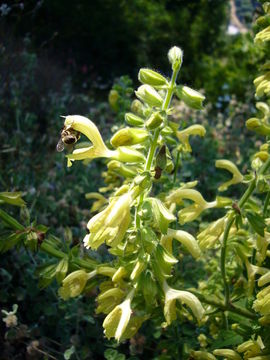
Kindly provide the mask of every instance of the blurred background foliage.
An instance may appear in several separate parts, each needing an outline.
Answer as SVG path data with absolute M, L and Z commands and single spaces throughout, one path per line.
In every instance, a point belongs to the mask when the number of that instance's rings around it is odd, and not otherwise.
M 129 110 L 134 88 L 138 85 L 137 76 L 139 68 L 148 66 L 169 76 L 166 53 L 173 44 L 184 49 L 184 63 L 181 75 L 181 82 L 204 92 L 207 98 L 205 111 L 199 112 L 187 110 L 182 103 L 175 103 L 176 111 L 173 116 L 183 124 L 202 123 L 207 129 L 207 136 L 203 141 L 198 138 L 193 139 L 194 158 L 184 160 L 179 175 L 180 181 L 199 179 L 199 189 L 208 201 L 214 198 L 218 182 L 224 181 L 222 173 L 216 171 L 214 164 L 217 158 L 226 158 L 235 161 L 244 174 L 252 151 L 259 148 L 261 141 L 245 131 L 244 122 L 255 113 L 252 82 L 262 61 L 262 52 L 254 47 L 252 22 L 261 12 L 259 4 L 252 0 L 233 1 L 217 0 L 121 0 L 83 0 L 33 1 L 7 1 L 0 6 L 0 187 L 1 191 L 22 191 L 28 207 L 30 218 L 49 227 L 54 234 L 64 239 L 71 231 L 73 244 L 81 241 L 89 214 L 90 202 L 85 199 L 85 193 L 95 191 L 102 183 L 102 161 L 97 161 L 86 166 L 78 162 L 71 169 L 67 169 L 64 155 L 55 151 L 63 122 L 59 115 L 78 114 L 90 117 L 101 129 L 104 139 L 123 122 L 123 113 Z M 9 251 L 1 260 L 0 277 L 0 301 L 2 309 L 11 310 L 13 303 L 20 305 L 17 313 L 19 324 L 16 330 L 6 328 L 4 322 L 0 322 L 0 359 L 62 359 L 64 353 L 66 359 L 134 359 L 147 358 L 163 360 L 179 358 L 182 343 L 188 341 L 192 347 L 197 340 L 191 336 L 195 331 L 190 324 L 175 325 L 165 331 L 155 325 L 155 319 L 143 327 L 135 338 L 119 347 L 113 342 L 103 339 L 100 316 L 92 316 L 95 306 L 92 295 L 67 302 L 58 299 L 55 284 L 41 291 L 37 286 L 36 267 L 48 259 L 43 255 L 30 256 L 24 252 Z M 203 268 L 190 262 L 179 267 L 179 276 L 187 282 L 202 277 Z M 118 93 L 117 106 L 112 110 L 106 98 L 112 86 Z M 26 214 L 7 205 L 6 210 L 22 220 Z M 235 27 L 232 11 L 232 2 L 236 8 L 236 15 L 241 24 L 240 28 Z

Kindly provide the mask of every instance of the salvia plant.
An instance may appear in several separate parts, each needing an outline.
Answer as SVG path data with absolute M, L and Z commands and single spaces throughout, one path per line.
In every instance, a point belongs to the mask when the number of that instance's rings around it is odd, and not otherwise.
M 157 313 L 163 314 L 162 327 L 166 328 L 175 321 L 189 321 L 198 323 L 197 348 L 183 347 L 183 359 L 242 359 L 265 360 L 270 358 L 270 231 L 269 202 L 270 198 L 269 175 L 270 162 L 268 137 L 270 133 L 268 96 L 270 92 L 270 66 L 267 61 L 262 68 L 262 73 L 255 81 L 258 116 L 246 121 L 247 128 L 264 137 L 265 141 L 252 159 L 250 170 L 243 176 L 235 164 L 225 159 L 216 160 L 216 167 L 228 172 L 230 179 L 218 187 L 218 193 L 226 192 L 229 187 L 242 183 L 247 188 L 240 199 L 219 195 L 207 202 L 196 188 L 197 181 L 180 182 L 177 176 L 186 155 L 192 152 L 191 138 L 195 136 L 204 137 L 206 130 L 200 123 L 187 126 L 174 122 L 171 116 L 174 110 L 172 103 L 173 98 L 183 101 L 187 107 L 199 110 L 203 108 L 204 95 L 177 81 L 184 55 L 179 47 L 173 47 L 167 52 L 172 71 L 171 77 L 167 78 L 155 71 L 144 68 L 140 70 L 138 78 L 142 85 L 135 92 L 137 99 L 133 101 L 130 112 L 125 114 L 125 124 L 113 134 L 109 143 L 105 142 L 97 126 L 88 118 L 78 115 L 66 116 L 57 149 L 61 152 L 65 147 L 71 149 L 67 156 L 67 166 L 71 166 L 80 159 L 87 163 L 97 158 L 106 158 L 107 170 L 103 174 L 106 185 L 97 192 L 86 194 L 86 198 L 94 200 L 91 210 L 92 216 L 87 225 L 87 232 L 83 240 L 84 250 L 83 255 L 78 246 L 71 247 L 67 250 L 57 238 L 47 233 L 47 228 L 30 222 L 28 214 L 24 207 L 27 225 L 23 226 L 2 209 L 0 213 L 5 229 L 1 238 L 1 250 L 5 251 L 14 246 L 24 245 L 34 251 L 42 250 L 58 260 L 40 270 L 40 286 L 46 286 L 55 278 L 60 285 L 59 296 L 65 300 L 81 295 L 98 286 L 96 313 L 106 314 L 103 324 L 105 336 L 121 342 L 134 336 L 142 325 Z M 179 261 L 179 250 L 182 262 L 184 257 L 192 257 L 195 263 L 199 258 L 208 274 L 208 278 L 202 278 L 196 289 L 186 287 L 184 282 L 175 281 L 174 269 Z M 264 2 L 265 15 L 256 20 L 260 29 L 255 38 L 255 44 L 266 46 L 270 38 L 270 2 Z M 202 222 L 196 234 L 190 223 L 200 220 L 208 209 L 222 216 L 210 223 Z M 20 206 L 25 205 L 19 193 L 0 193 L 0 201 Z M 110 255 L 106 257 L 106 262 L 97 261 L 92 254 L 101 247 L 105 247 Z M 116 91 L 109 97 L 113 107 L 118 95 Z M 81 135 L 86 139 L 79 142 Z

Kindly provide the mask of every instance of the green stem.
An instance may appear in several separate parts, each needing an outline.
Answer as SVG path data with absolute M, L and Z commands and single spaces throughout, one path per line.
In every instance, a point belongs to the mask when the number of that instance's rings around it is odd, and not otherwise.
M 175 167 L 174 172 L 173 183 L 175 184 L 177 176 L 178 167 L 179 167 L 180 151 L 178 151 L 177 154 Z
M 47 242 L 45 241 L 41 244 L 40 249 L 40 250 L 56 258 L 61 259 L 68 256 L 66 253 L 60 250 L 56 249 L 49 244 L 45 243 Z M 90 270 L 92 270 L 96 268 L 96 264 L 94 261 L 81 259 L 77 258 L 72 259 L 72 261 L 75 264 L 83 268 Z
M 154 136 L 150 147 L 145 165 L 145 171 L 150 171 L 155 152 L 157 147 L 157 143 L 159 135 L 162 129 L 161 128 L 157 128 L 154 133 Z M 179 72 L 180 68 L 176 69 L 178 70 L 174 70 L 171 79 L 170 84 L 167 91 L 166 96 L 163 103 L 162 108 L 164 111 L 168 110 L 173 95 L 173 91 L 175 86 L 176 79 Z
M 219 309 L 224 312 L 227 311 L 234 313 L 253 320 L 257 319 L 257 315 L 244 308 L 232 304 L 228 304 L 228 306 L 227 306 L 222 302 L 224 301 L 214 299 L 211 297 L 202 294 L 198 292 L 193 290 L 188 290 L 191 292 L 202 302 L 213 306 Z
M 148 153 L 144 169 L 144 171 L 150 171 L 155 153 L 157 148 L 157 144 L 160 133 L 162 129 L 161 128 L 157 128 L 154 133 L 153 139 Z M 162 105 L 162 110 L 166 111 L 169 108 L 170 104 L 172 98 L 176 80 L 180 69 L 180 66 L 178 69 L 174 70 L 171 79 L 166 95 L 166 96 Z M 142 192 L 139 199 L 139 203 L 136 209 L 135 215 L 135 219 L 136 227 L 139 228 L 140 226 L 140 220 L 139 218 L 137 209 L 140 208 L 144 198 L 144 192 Z
M 270 195 L 270 191 L 268 191 L 268 192 L 265 199 L 263 210 L 263 217 L 265 218 L 267 214 L 268 204 L 269 206 Z
M 225 305 L 226 307 L 231 306 L 230 303 L 230 291 L 226 276 L 226 257 L 227 243 L 229 235 L 230 230 L 235 220 L 235 217 L 233 213 L 231 213 L 228 218 L 226 226 L 224 231 L 222 247 L 221 248 L 221 252 L 220 263 L 221 273 L 224 285 Z M 241 198 L 238 204 L 240 211 L 241 211 L 243 207 L 249 198 L 252 194 L 256 187 L 256 178 L 254 178 L 245 192 Z M 259 171 L 258 176 L 263 175 L 264 175 L 270 166 L 270 157 L 264 164 Z

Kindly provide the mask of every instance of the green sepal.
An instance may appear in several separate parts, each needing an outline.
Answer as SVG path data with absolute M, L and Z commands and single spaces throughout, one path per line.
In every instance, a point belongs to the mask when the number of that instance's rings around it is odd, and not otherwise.
M 138 280 L 138 290 L 142 291 L 147 308 L 151 308 L 156 302 L 156 298 L 158 290 L 157 287 L 157 283 L 154 277 L 152 272 L 148 269 L 147 270 L 143 272 L 140 276 Z
M 171 213 L 159 199 L 153 198 L 147 198 L 147 202 L 148 200 L 150 202 L 152 206 L 152 210 L 155 224 L 163 234 L 166 234 L 168 229 L 169 223 L 176 220 L 175 216 Z
M 69 258 L 65 257 L 61 260 L 60 260 L 56 268 L 56 279 L 59 285 L 60 285 L 66 276 L 68 269 L 69 264 L 68 259 Z
M 197 91 L 185 86 L 180 85 L 176 87 L 176 94 L 179 99 L 184 101 L 185 104 L 191 108 L 198 110 L 204 109 L 203 108 L 203 101 L 205 100 L 205 96 L 200 93 Z
M 125 120 L 129 125 L 136 126 L 143 126 L 144 124 L 144 120 L 140 117 L 132 113 L 126 113 L 125 116 Z
M 50 285 L 50 284 L 53 280 L 56 274 L 56 270 L 58 265 L 58 263 L 54 264 L 46 264 L 38 268 L 36 272 L 40 278 L 38 284 L 38 286 L 42 289 Z
M 22 197 L 22 193 L 20 192 L 0 192 L 0 204 L 3 202 L 13 205 L 18 206 L 25 206 L 26 203 L 25 202 L 21 197 Z
M 13 233 L 8 236 L 1 236 L 0 241 L 0 253 L 4 253 L 15 246 L 18 245 L 21 240 L 25 237 L 25 233 Z
M 150 69 L 145 68 L 141 68 L 138 75 L 138 78 L 141 83 L 150 85 L 154 87 L 158 87 L 163 86 L 168 84 L 168 83 L 165 77 L 164 77 L 160 74 Z
M 5 212 L 4 210 L 0 209 L 0 218 L 4 223 L 5 224 L 9 227 L 15 230 L 24 230 L 24 226 L 20 224 L 17 220 Z
M 247 212 L 246 214 L 246 218 L 247 218 L 249 223 L 254 231 L 261 236 L 264 237 L 264 230 L 266 226 L 265 222 L 263 218 L 263 217 L 258 214 L 250 212 Z
M 166 149 L 166 145 L 162 145 L 158 151 L 156 158 L 156 166 L 163 170 L 166 168 L 167 162 Z

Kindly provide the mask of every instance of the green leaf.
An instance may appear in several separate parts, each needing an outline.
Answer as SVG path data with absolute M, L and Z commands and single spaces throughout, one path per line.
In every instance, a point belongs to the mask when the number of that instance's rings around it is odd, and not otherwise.
M 116 350 L 112 349 L 106 349 L 104 353 L 104 357 L 108 360 L 124 360 L 126 359 L 125 355 L 120 353 Z
M 254 231 L 261 236 L 264 237 L 264 230 L 266 226 L 265 222 L 262 216 L 259 215 L 251 212 L 247 212 L 246 215 L 247 218 L 249 223 Z
M 241 344 L 243 341 L 243 337 L 231 330 L 222 330 L 224 331 L 220 332 L 218 337 L 213 343 L 210 349 L 223 348 L 230 346 Z

